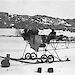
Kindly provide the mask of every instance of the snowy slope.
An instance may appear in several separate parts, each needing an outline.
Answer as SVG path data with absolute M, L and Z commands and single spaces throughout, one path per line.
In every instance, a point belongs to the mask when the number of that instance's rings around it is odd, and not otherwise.
M 11 36 L 11 35 L 15 36 L 19 35 L 18 30 L 17 30 L 14 28 L 0 28 L 0 35 L 6 35 Z M 22 32 L 24 30 L 22 29 L 18 29 Z

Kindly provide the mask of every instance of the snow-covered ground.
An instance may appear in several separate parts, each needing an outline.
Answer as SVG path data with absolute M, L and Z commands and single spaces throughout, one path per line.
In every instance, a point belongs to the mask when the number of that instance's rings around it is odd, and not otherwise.
M 75 70 L 74 72 L 75 68 L 75 49 L 74 47 L 75 45 L 71 43 L 69 46 L 69 48 L 64 48 L 66 47 L 65 44 L 58 44 L 57 51 L 60 57 L 60 58 L 65 59 L 68 57 L 71 61 L 67 62 L 60 62 L 46 63 L 40 64 L 42 63 L 38 64 L 30 64 L 22 63 L 14 61 L 9 60 L 11 61 L 10 62 L 11 66 L 8 68 L 2 68 L 0 63 L 0 74 L 1 75 L 36 75 L 40 74 L 36 72 L 38 67 L 42 67 L 42 71 L 41 75 L 75 75 Z M 22 37 L 0 37 L 0 56 L 6 56 L 6 54 L 10 54 L 10 57 L 18 58 L 22 57 L 23 53 L 26 43 L 23 39 Z M 48 68 L 52 68 L 51 67 L 55 70 L 54 71 L 53 73 L 48 73 L 47 70 Z M 27 48 L 27 52 L 28 50 L 30 51 L 34 51 L 33 48 L 32 50 L 28 44 Z M 52 49 L 50 45 L 49 44 L 48 49 Z M 0 62 L 1 62 L 2 58 L 0 58 Z
M 5 28 L 1 29 L 0 30 L 0 35 L 13 35 L 14 36 L 19 35 L 19 34 L 18 30 L 17 30 L 14 28 L 10 29 L 12 28 L 6 29 L 8 28 L 3 29 Z M 56 35 L 64 35 L 70 37 L 75 37 L 75 32 L 65 31 L 60 30 L 56 30 Z M 43 30 L 39 30 L 39 35 L 49 35 L 49 34 L 51 31 L 51 29 L 45 29 Z M 19 29 L 22 33 L 23 31 L 23 29 Z

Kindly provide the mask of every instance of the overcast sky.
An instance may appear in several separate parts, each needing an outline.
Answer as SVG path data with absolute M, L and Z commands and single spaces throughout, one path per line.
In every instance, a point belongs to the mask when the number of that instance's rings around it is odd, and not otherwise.
M 38 15 L 36 14 L 41 15 L 47 15 L 52 17 L 65 18 L 75 18 L 75 0 L 0 0 L 0 12 L 7 12 L 16 14 L 31 15 Z

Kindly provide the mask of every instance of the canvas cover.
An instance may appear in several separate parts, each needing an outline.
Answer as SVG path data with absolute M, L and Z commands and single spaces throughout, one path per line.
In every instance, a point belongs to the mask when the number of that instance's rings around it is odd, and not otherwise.
M 41 36 L 37 35 L 32 35 L 28 41 L 31 47 L 32 48 L 36 51 L 38 51 L 40 44 L 42 44 L 42 40 Z
M 39 47 L 42 42 L 42 38 L 39 34 L 38 36 L 38 31 L 36 29 L 35 31 L 31 30 L 30 29 L 27 33 L 27 30 L 24 30 L 24 33 L 20 35 L 24 38 L 23 39 L 28 41 L 31 47 L 32 48 L 36 51 L 38 51 Z

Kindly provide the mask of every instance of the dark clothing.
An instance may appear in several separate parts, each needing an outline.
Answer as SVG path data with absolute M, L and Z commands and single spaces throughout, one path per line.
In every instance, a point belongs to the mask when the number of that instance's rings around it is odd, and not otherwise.
M 29 30 L 28 33 L 30 35 L 38 35 L 38 30 L 34 29 L 36 30 L 33 29 L 31 30 Z
M 49 44 L 50 40 L 57 38 L 56 37 L 56 32 L 54 31 L 52 31 L 49 35 L 47 39 L 47 43 Z
M 55 39 L 56 33 L 57 32 L 51 32 L 49 35 L 50 39 Z
M 23 32 L 22 36 L 24 39 L 25 40 L 29 40 L 31 36 L 32 37 L 34 38 L 36 34 L 37 36 L 38 34 L 38 30 L 35 29 L 34 31 L 33 29 L 31 30 L 24 29 L 24 34 Z
M 28 32 L 29 38 L 30 36 L 33 40 L 33 44 L 35 44 L 35 35 L 38 35 L 38 30 L 34 29 L 30 30 Z
M 22 36 L 24 40 L 26 40 L 30 39 L 30 35 L 28 34 L 28 30 L 26 29 L 24 29 L 24 33 L 21 34 L 21 36 Z
M 36 51 L 38 51 L 39 47 L 42 42 L 41 41 L 41 36 L 38 35 L 38 30 L 29 30 L 28 32 L 28 29 L 26 33 L 26 30 L 22 35 L 23 39 L 28 41 L 31 47 L 32 48 Z
M 26 40 L 30 39 L 30 35 L 26 33 L 24 33 L 20 35 L 22 36 L 24 40 Z
M 41 35 L 42 39 L 42 42 L 45 43 L 46 43 L 46 39 L 47 41 L 46 37 L 48 36 L 44 35 Z

